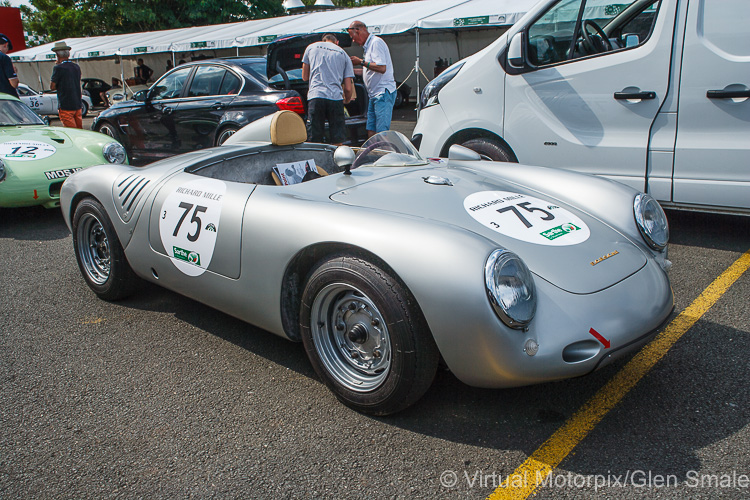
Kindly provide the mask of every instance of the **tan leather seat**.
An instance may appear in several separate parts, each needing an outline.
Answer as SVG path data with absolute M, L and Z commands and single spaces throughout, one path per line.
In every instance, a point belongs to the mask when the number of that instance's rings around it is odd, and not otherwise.
M 270 128 L 270 136 L 272 144 L 279 146 L 298 144 L 305 142 L 307 139 L 307 133 L 306 126 L 299 114 L 289 110 L 283 110 L 275 113 L 272 116 Z

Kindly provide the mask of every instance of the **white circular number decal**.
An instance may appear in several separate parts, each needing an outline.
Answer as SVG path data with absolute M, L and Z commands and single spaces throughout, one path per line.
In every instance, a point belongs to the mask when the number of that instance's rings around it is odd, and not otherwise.
M 211 261 L 217 238 L 222 207 L 222 199 L 226 190 L 225 182 L 207 178 L 186 183 L 175 189 L 164 201 L 161 208 L 159 224 L 160 237 L 167 253 L 176 267 L 182 272 L 190 276 L 198 276 L 204 273 Z
M 56 148 L 49 144 L 41 142 L 31 141 L 13 141 L 0 144 L 0 158 L 18 161 L 27 161 L 44 159 L 56 153 Z
M 497 232 L 513 238 L 531 243 L 554 246 L 574 245 L 586 241 L 590 235 L 590 230 L 581 219 L 567 210 L 552 203 L 531 196 L 505 191 L 484 191 L 471 194 L 464 201 L 464 207 L 473 218 L 485 226 Z

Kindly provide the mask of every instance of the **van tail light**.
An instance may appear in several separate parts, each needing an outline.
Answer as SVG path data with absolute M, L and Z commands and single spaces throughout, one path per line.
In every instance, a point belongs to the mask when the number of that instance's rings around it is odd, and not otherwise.
M 289 97 L 280 100 L 276 102 L 277 107 L 281 110 L 289 110 L 297 113 L 303 115 L 305 112 L 304 106 L 301 97 Z

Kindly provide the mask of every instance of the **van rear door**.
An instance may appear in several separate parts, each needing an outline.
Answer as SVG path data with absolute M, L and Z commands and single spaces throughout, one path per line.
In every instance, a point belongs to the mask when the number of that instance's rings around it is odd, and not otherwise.
M 747 24 L 750 19 L 750 3 L 746 0 L 724 0 L 711 2 L 690 1 L 686 28 L 679 96 L 678 124 L 673 177 L 673 202 L 678 203 L 720 206 L 730 208 L 750 208 L 750 31 Z

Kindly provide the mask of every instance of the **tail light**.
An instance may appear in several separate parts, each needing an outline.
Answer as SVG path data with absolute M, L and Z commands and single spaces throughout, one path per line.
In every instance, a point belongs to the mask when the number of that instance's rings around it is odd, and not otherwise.
M 305 112 L 304 106 L 301 97 L 289 97 L 280 100 L 276 102 L 277 107 L 281 110 L 289 110 L 297 113 L 303 115 Z

